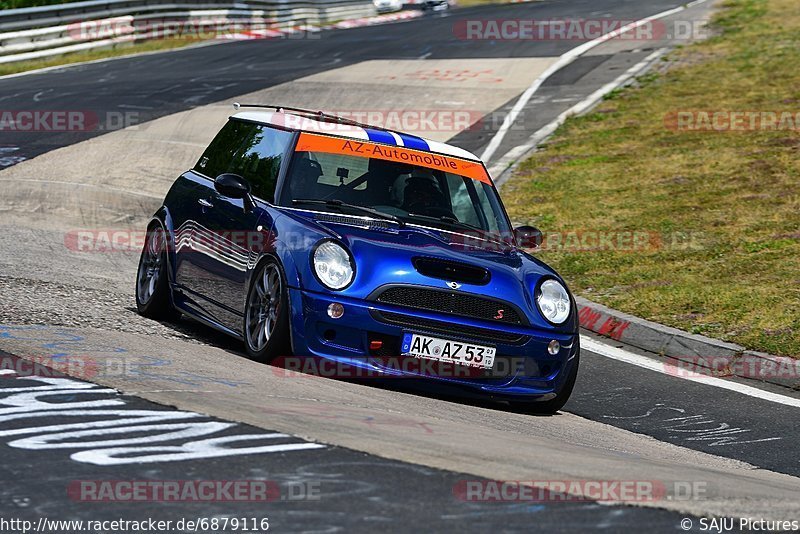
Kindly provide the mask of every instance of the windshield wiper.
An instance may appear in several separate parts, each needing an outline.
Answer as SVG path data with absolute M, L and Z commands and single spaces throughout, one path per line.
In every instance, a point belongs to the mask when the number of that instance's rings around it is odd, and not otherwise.
M 459 228 L 465 230 L 471 230 L 480 234 L 481 236 L 497 243 L 504 243 L 504 241 L 497 236 L 484 229 L 459 220 L 450 216 L 443 216 L 439 217 L 423 215 L 419 214 L 409 213 L 409 217 L 427 220 L 446 224 L 452 228 Z
M 484 235 L 490 235 L 490 233 L 484 229 L 461 221 L 453 217 L 447 216 L 436 217 L 412 213 L 408 213 L 408 217 L 423 219 L 447 224 L 454 227 L 458 227 L 479 232 Z
M 354 204 L 347 203 L 337 199 L 329 199 L 325 200 L 315 199 L 292 199 L 292 205 L 304 204 L 309 205 L 323 205 L 333 207 L 349 209 L 370 215 L 377 218 L 392 221 L 402 228 L 406 223 L 396 216 L 367 207 Z

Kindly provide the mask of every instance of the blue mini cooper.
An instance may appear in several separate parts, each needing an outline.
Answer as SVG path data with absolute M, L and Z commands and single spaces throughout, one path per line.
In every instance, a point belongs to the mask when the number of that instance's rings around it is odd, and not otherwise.
M 572 392 L 579 364 L 579 336 L 575 302 L 562 279 L 551 268 L 522 250 L 540 244 L 542 235 L 533 227 L 512 228 L 499 196 L 483 163 L 469 152 L 447 144 L 367 125 L 323 113 L 289 108 L 234 105 L 238 111 L 219 132 L 194 166 L 177 179 L 150 223 L 137 274 L 136 299 L 140 314 L 161 319 L 180 312 L 243 341 L 249 357 L 266 363 L 280 357 L 315 360 L 365 370 L 380 376 L 421 378 L 433 387 L 454 388 L 518 404 L 534 412 L 553 413 L 562 407 Z

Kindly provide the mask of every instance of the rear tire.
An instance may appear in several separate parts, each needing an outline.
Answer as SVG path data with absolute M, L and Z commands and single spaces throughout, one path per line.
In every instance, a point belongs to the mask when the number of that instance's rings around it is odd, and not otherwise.
M 536 415 L 553 415 L 562 409 L 569 399 L 573 391 L 576 381 L 578 372 L 580 356 L 580 350 L 579 347 L 572 363 L 572 367 L 566 381 L 561 389 L 554 398 L 547 401 L 534 402 L 511 402 L 512 407 L 524 412 Z
M 173 319 L 176 314 L 172 302 L 168 272 L 167 255 L 167 236 L 162 226 L 158 225 L 151 226 L 148 230 L 138 267 L 136 281 L 136 300 L 138 313 L 146 317 L 154 319 Z
M 255 269 L 248 292 L 245 307 L 244 325 L 243 331 L 246 351 L 250 358 L 258 362 L 267 363 L 279 356 L 290 354 L 289 313 L 288 291 L 282 268 L 275 258 L 269 257 Z

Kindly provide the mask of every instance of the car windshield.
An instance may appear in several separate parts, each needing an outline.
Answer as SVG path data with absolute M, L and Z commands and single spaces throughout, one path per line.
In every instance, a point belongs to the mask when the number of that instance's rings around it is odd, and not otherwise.
M 483 166 L 475 162 L 406 149 L 333 138 L 317 141 L 321 137 L 302 133 L 279 199 L 280 205 L 372 217 L 377 216 L 403 224 L 413 224 L 502 240 L 509 232 L 509 226 L 496 191 L 492 185 Z

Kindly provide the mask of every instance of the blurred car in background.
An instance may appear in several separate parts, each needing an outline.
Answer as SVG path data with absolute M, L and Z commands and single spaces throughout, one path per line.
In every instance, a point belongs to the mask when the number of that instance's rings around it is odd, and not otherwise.
M 423 10 L 437 11 L 446 10 L 456 5 L 455 0 L 423 0 L 420 4 Z
M 403 0 L 373 0 L 374 5 L 378 13 L 385 13 L 394 12 L 402 10 L 403 6 Z

